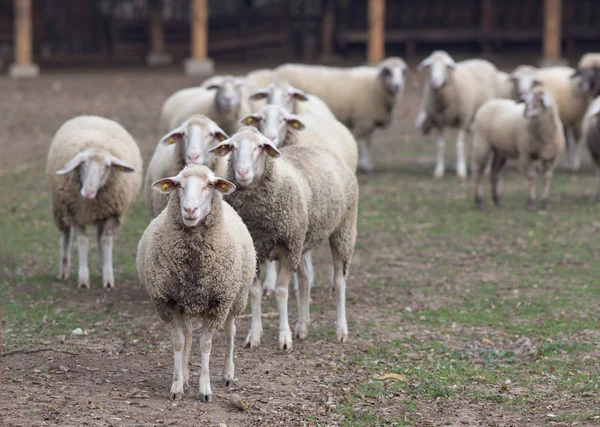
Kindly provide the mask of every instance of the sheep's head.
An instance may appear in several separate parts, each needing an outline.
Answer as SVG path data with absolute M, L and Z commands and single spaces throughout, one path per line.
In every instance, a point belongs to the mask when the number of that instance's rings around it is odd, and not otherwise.
M 242 125 L 254 126 L 268 139 L 277 147 L 286 139 L 287 132 L 291 129 L 302 130 L 306 127 L 298 118 L 286 111 L 283 107 L 275 105 L 267 105 L 257 112 L 242 119 L 238 122 Z
M 579 90 L 587 94 L 595 95 L 600 87 L 600 65 L 593 65 L 589 67 L 578 66 L 575 70 L 571 77 L 572 78 L 577 78 L 579 79 L 577 83 Z
M 535 87 L 530 91 L 523 95 L 523 100 L 525 104 L 524 113 L 524 117 L 529 118 L 541 116 L 548 108 L 552 107 L 554 103 L 552 97 L 549 93 L 541 87 Z
M 513 85 L 513 89 L 517 99 L 521 99 L 534 88 L 542 85 L 542 83 L 536 76 L 537 69 L 532 66 L 523 65 L 516 68 L 509 76 L 510 79 Z
M 209 149 L 230 137 L 214 122 L 205 116 L 201 115 L 194 115 L 187 120 L 179 127 L 169 132 L 161 138 L 160 144 L 171 145 L 177 144 L 177 147 L 185 164 L 189 164 L 210 165 L 214 159 L 213 155 L 209 154 Z
M 250 126 L 243 126 L 229 139 L 224 141 L 210 151 L 219 156 L 224 156 L 230 153 L 232 157 L 230 161 L 235 175 L 235 182 L 242 187 L 248 187 L 254 182 L 259 182 L 262 178 L 265 172 L 267 157 L 278 158 L 281 154 L 272 141 L 268 139 L 255 128 Z
M 110 176 L 113 171 L 124 172 L 133 172 L 136 170 L 117 157 L 103 150 L 95 148 L 91 148 L 80 152 L 76 155 L 61 169 L 55 172 L 60 175 L 66 174 L 78 168 L 81 184 L 81 189 L 80 194 L 85 199 L 94 199 L 98 191 L 105 186 Z
M 420 71 L 426 68 L 429 72 L 429 82 L 431 87 L 435 89 L 441 89 L 448 82 L 449 74 L 455 69 L 456 64 L 452 57 L 447 52 L 440 50 L 438 50 L 433 52 L 418 65 L 417 70 Z
M 408 68 L 405 62 L 400 57 L 389 57 L 380 63 L 377 67 L 379 71 L 378 76 L 384 89 L 389 93 L 394 95 L 402 93 L 407 78 Z
M 236 189 L 235 185 L 224 179 L 216 177 L 214 173 L 207 167 L 193 164 L 194 165 L 187 165 L 177 176 L 164 178 L 157 181 L 152 184 L 152 188 L 159 193 L 166 194 L 176 191 L 180 202 L 180 208 L 183 224 L 187 227 L 194 227 L 203 221 L 211 211 L 212 205 L 212 200 L 215 193 L 220 193 L 226 195 L 230 194 Z
M 237 111 L 242 101 L 242 93 L 241 88 L 246 84 L 245 80 L 231 76 L 215 76 L 203 83 L 202 87 L 208 90 L 216 90 L 215 98 L 215 102 L 218 110 L 224 112 L 230 112 Z
M 268 104 L 278 105 L 289 111 L 295 111 L 295 102 L 301 102 L 308 101 L 308 98 L 304 92 L 292 86 L 286 82 L 276 81 L 271 83 L 266 87 L 255 92 L 250 97 L 251 100 L 261 100 L 266 99 Z

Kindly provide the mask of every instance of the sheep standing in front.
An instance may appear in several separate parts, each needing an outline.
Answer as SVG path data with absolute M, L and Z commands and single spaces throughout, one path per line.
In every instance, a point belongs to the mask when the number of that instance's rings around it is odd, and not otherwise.
M 597 97 L 591 104 L 584 118 L 583 125 L 583 137 L 590 153 L 591 158 L 596 166 L 597 186 L 597 198 L 600 202 L 600 97 Z
M 212 150 L 217 155 L 231 154 L 229 165 L 228 178 L 236 183 L 238 190 L 226 199 L 240 215 L 251 233 L 257 253 L 259 265 L 266 260 L 279 260 L 280 266 L 276 294 L 279 316 L 279 348 L 283 350 L 292 348 L 292 336 L 288 320 L 288 286 L 293 272 L 297 270 L 299 278 L 298 303 L 298 320 L 295 330 L 295 337 L 306 338 L 308 334 L 310 290 L 302 255 L 311 250 L 322 241 L 329 240 L 333 261 L 337 306 L 337 340 L 346 342 L 348 335 L 345 307 L 346 280 L 355 245 L 358 195 L 358 184 L 355 174 L 336 154 L 324 148 L 297 145 L 277 149 L 273 143 L 255 128 L 245 126 L 229 139 L 223 142 Z M 255 281 L 250 293 L 252 306 L 252 327 L 245 342 L 249 347 L 260 345 L 262 331 L 261 312 L 261 286 L 259 281 Z
M 88 262 L 89 240 L 86 234 L 86 225 L 95 225 L 104 287 L 115 287 L 112 256 L 113 235 L 122 222 L 126 210 L 138 195 L 142 180 L 142 160 L 138 146 L 131 135 L 119 124 L 111 120 L 96 116 L 79 116 L 65 122 L 57 131 L 51 143 L 47 158 L 46 175 L 52 196 L 52 208 L 55 223 L 62 234 L 60 241 L 60 279 L 69 278 L 70 268 L 72 231 L 74 227 L 77 235 L 79 260 L 78 287 L 90 287 Z
M 467 169 L 465 143 L 469 128 L 477 110 L 482 104 L 491 99 L 498 98 L 510 98 L 510 82 L 507 74 L 498 71 L 494 65 L 488 61 L 480 59 L 474 59 L 457 62 L 445 51 L 438 50 L 434 52 L 419 64 L 418 70 L 428 69 L 428 78 L 424 88 L 421 108 L 418 114 L 416 125 L 425 136 L 434 128 L 438 133 L 436 166 L 434 172 L 434 177 L 439 178 L 443 177 L 445 173 L 445 145 L 444 132 L 445 128 L 458 128 L 458 134 L 456 145 L 457 161 L 456 170 L 458 178 L 465 180 L 467 176 Z
M 287 64 L 274 69 L 278 78 L 307 93 L 314 95 L 324 101 L 338 119 L 352 131 L 359 146 L 359 157 L 358 166 L 361 171 L 368 172 L 374 170 L 371 158 L 372 134 L 377 127 L 384 128 L 390 125 L 397 104 L 403 92 L 408 69 L 404 61 L 397 57 L 390 57 L 383 61 L 376 67 L 366 66 L 350 68 L 342 68 L 312 65 L 294 64 Z
M 169 196 L 152 190 L 152 184 L 159 179 L 168 176 L 174 176 L 188 164 L 194 164 L 207 165 L 218 177 L 225 177 L 227 173 L 227 159 L 212 155 L 208 150 L 220 142 L 228 138 L 227 134 L 210 119 L 201 115 L 194 115 L 188 119 L 180 126 L 168 132 L 158 143 L 147 168 L 144 185 L 144 195 L 148 213 L 153 219 L 166 207 Z
M 177 400 L 182 398 L 184 386 L 189 384 L 189 362 L 192 339 L 191 317 L 201 318 L 202 324 L 200 341 L 201 361 L 199 395 L 201 401 L 210 402 L 212 398 L 209 370 L 209 360 L 214 332 L 224 325 L 227 336 L 226 355 L 223 376 L 223 385 L 230 386 L 234 379 L 234 364 L 233 360 L 236 316 L 240 315 L 246 306 L 249 288 L 256 274 L 256 256 L 251 236 L 239 215 L 222 199 L 222 195 L 232 194 L 236 187 L 226 180 L 216 177 L 207 167 L 193 164 L 186 166 L 177 176 L 160 179 L 152 185 L 153 189 L 164 194 L 171 194 L 167 207 L 149 225 L 140 239 L 137 254 L 137 268 L 141 284 L 145 286 L 161 319 L 170 326 L 174 353 L 174 371 L 170 397 Z
M 209 79 L 199 87 L 183 89 L 170 96 L 165 102 L 162 107 L 160 119 L 161 125 L 161 131 L 165 132 L 178 127 L 191 116 L 197 114 L 205 115 L 212 120 L 228 134 L 234 133 L 238 127 L 238 120 L 252 112 L 244 79 L 228 76 L 216 76 Z
M 473 122 L 473 178 L 475 194 L 474 199 L 478 208 L 482 208 L 482 190 L 481 177 L 486 166 L 492 156 L 491 182 L 493 199 L 496 205 L 500 206 L 499 183 L 499 174 L 508 159 L 518 159 L 520 168 L 528 177 L 529 195 L 527 206 L 530 211 L 535 209 L 537 167 L 540 162 L 543 175 L 543 191 L 541 197 L 541 208 L 546 210 L 550 187 L 550 182 L 565 144 L 563 127 L 558 114 L 558 108 L 549 92 L 537 86 L 523 96 L 524 103 L 518 103 L 512 100 L 500 99 L 488 101 L 478 111 Z
M 515 69 L 510 76 L 514 86 L 514 99 L 518 100 L 525 94 L 531 91 L 533 87 L 541 85 L 550 93 L 554 100 L 565 131 L 566 143 L 566 161 L 571 170 L 578 170 L 581 163 L 581 131 L 582 121 L 589 104 L 588 95 L 579 88 L 579 80 L 572 77 L 575 72 L 573 68 L 561 66 L 542 68 L 537 68 L 532 66 L 522 65 Z

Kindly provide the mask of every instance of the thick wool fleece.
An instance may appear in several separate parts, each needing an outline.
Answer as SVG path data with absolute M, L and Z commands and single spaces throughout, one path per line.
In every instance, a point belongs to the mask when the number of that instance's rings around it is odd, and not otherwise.
M 227 197 L 227 200 L 240 215 L 249 229 L 253 239 L 259 262 L 279 259 L 283 249 L 288 252 L 280 260 L 294 270 L 300 261 L 302 253 L 313 249 L 324 240 L 329 239 L 332 247 L 340 256 L 344 263 L 344 273 L 347 273 L 355 245 L 358 192 L 358 183 L 353 171 L 336 155 L 327 149 L 303 146 L 291 146 L 280 149 L 282 156 L 276 159 L 267 158 L 264 175 L 261 180 L 246 188 L 238 186 L 236 191 Z M 228 177 L 236 183 L 231 160 Z
M 211 213 L 197 227 L 184 227 L 181 216 L 179 195 L 173 191 L 167 208 L 149 224 L 138 245 L 137 258 L 137 269 L 141 283 L 145 286 L 162 320 L 170 324 L 173 318 L 173 310 L 177 309 L 185 314 L 201 318 L 206 326 L 211 329 L 220 328 L 230 313 L 237 316 L 241 314 L 246 306 L 249 288 L 256 274 L 256 257 L 251 236 L 239 215 L 216 192 L 213 196 Z
M 96 116 L 79 116 L 65 122 L 56 133 L 51 143 L 47 158 L 46 175 L 52 196 L 53 217 L 59 230 L 66 231 L 73 224 L 81 226 L 95 223 L 113 217 L 117 227 L 122 221 L 123 215 L 139 193 L 142 181 L 142 172 L 143 164 L 139 149 L 132 136 L 119 124 L 111 120 Z M 85 200 L 80 196 L 81 186 L 78 168 L 64 175 L 57 175 L 56 171 L 62 169 L 76 154 L 90 148 L 101 149 L 119 158 L 134 168 L 136 172 L 128 173 L 113 170 L 107 183 L 92 200 Z

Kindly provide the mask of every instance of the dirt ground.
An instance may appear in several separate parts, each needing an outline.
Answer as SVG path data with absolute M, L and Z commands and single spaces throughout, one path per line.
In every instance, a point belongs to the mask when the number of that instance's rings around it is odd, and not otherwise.
M 556 397 L 555 407 L 537 404 L 513 411 L 492 399 L 476 400 L 459 391 L 451 399 L 432 396 L 408 400 L 408 389 L 388 386 L 369 394 L 363 386 L 392 368 L 393 359 L 409 365 L 431 357 L 418 349 L 421 342 L 437 342 L 454 349 L 464 335 L 470 342 L 517 341 L 513 333 L 498 331 L 488 336 L 489 327 L 432 328 L 402 314 L 453 306 L 454 290 L 441 291 L 442 287 L 462 286 L 475 280 L 502 282 L 506 275 L 500 267 L 487 277 L 479 268 L 480 253 L 455 253 L 451 242 L 433 252 L 417 243 L 429 223 L 402 225 L 401 230 L 369 228 L 368 220 L 381 205 L 369 203 L 361 205 L 366 230 L 361 233 L 350 275 L 347 299 L 351 335 L 348 343 L 336 344 L 334 334 L 335 307 L 332 294 L 322 285 L 313 290 L 312 329 L 308 341 L 295 341 L 291 352 L 278 352 L 274 303 L 263 306 L 265 330 L 262 346 L 254 350 L 243 349 L 243 340 L 250 324 L 247 315 L 237 321 L 236 354 L 236 385 L 226 390 L 219 378 L 225 357 L 223 332 L 215 336 L 211 361 L 213 403 L 203 404 L 197 400 L 199 350 L 194 342 L 191 388 L 180 402 L 170 402 L 168 396 L 172 373 L 172 351 L 169 337 L 130 267 L 120 275 L 116 290 L 107 291 L 95 285 L 89 291 L 76 291 L 73 280 L 65 284 L 53 279 L 55 248 L 43 259 L 26 264 L 39 271 L 24 274 L 25 280 L 13 286 L 10 276 L 3 282 L 9 299 L 43 290 L 59 314 L 76 313 L 68 325 L 69 331 L 80 324 L 90 335 L 54 335 L 38 338 L 45 328 L 56 327 L 45 315 L 30 331 L 34 340 L 21 345 L 13 333 L 20 327 L 3 320 L 4 351 L 0 403 L 3 426 L 43 426 L 208 425 L 212 426 L 319 425 L 388 425 L 534 426 L 549 423 L 548 413 L 581 405 L 593 411 L 599 397 Z M 40 79 L 16 82 L 0 76 L 0 178 L 42 168 L 50 139 L 61 123 L 75 115 L 85 113 L 102 115 L 119 121 L 135 136 L 147 162 L 159 136 L 157 120 L 162 103 L 173 91 L 199 83 L 199 79 L 184 77 L 176 70 L 133 69 L 77 72 L 44 72 Z M 369 180 L 398 184 L 387 196 L 402 199 L 402 182 L 432 181 L 434 143 L 425 150 L 418 145 L 402 174 L 394 169 L 404 143 L 421 139 L 412 125 L 418 104 L 418 91 L 409 88 L 398 111 L 398 122 L 391 128 L 377 134 L 376 160 L 380 171 L 373 177 L 361 177 L 361 191 L 369 192 Z M 454 283 L 429 273 L 442 258 L 468 279 Z M 328 254 L 321 250 L 315 258 L 319 284 L 326 282 Z M 389 280 L 405 283 L 390 294 L 388 288 L 378 289 L 373 283 Z M 249 404 L 244 412 L 227 403 L 235 392 Z M 354 422 L 348 414 L 368 410 L 373 417 Z M 598 330 L 576 342 L 598 343 Z M 137 240 L 122 238 L 123 245 L 134 252 Z M 55 233 L 46 207 L 48 234 Z M 425 190 L 440 198 L 445 196 L 431 186 Z M 6 265 L 22 261 L 9 253 Z M 405 340 L 400 348 L 388 345 L 396 340 Z M 372 353 L 379 348 L 389 350 L 384 356 Z M 468 393 L 486 386 L 471 384 Z M 396 221 L 403 214 L 401 210 L 389 217 Z M 463 201 L 463 192 L 448 197 Z M 2 198 L 13 200 L 4 187 Z M 233 68 L 223 67 L 217 72 L 228 72 Z M 569 420 L 555 425 L 573 425 Z M 296 305 L 291 293 L 290 307 Z

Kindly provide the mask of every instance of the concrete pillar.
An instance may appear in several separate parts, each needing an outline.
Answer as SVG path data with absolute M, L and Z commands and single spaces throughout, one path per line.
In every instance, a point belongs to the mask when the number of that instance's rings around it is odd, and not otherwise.
M 207 57 L 208 23 L 208 0 L 191 0 L 191 20 L 190 24 L 191 30 L 191 57 L 186 59 L 184 65 L 185 73 L 189 75 L 209 75 L 214 73 L 214 63 L 211 59 Z
M 15 62 L 9 68 L 9 76 L 13 78 L 31 78 L 39 75 L 39 67 L 32 62 L 33 40 L 32 27 L 32 0 L 14 0 L 14 42 Z
M 368 5 L 368 32 L 367 55 L 367 63 L 374 64 L 381 62 L 385 57 L 385 39 L 384 35 L 385 27 L 385 0 L 369 0 Z
M 162 0 L 151 0 L 150 5 L 149 37 L 150 45 L 150 50 L 146 58 L 147 65 L 152 66 L 167 65 L 172 63 L 172 56 L 166 52 L 165 44 L 164 30 L 162 18 Z

